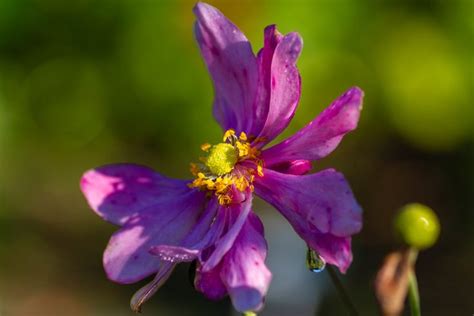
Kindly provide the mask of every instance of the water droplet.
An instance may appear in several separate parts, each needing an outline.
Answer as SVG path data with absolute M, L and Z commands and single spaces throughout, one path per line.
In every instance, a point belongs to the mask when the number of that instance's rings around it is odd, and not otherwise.
M 313 272 L 318 273 L 322 272 L 325 268 L 326 264 L 325 260 L 315 251 L 311 249 L 308 247 L 306 258 L 306 263 L 309 270 Z
M 176 261 L 176 258 L 172 256 L 168 256 L 164 254 L 159 254 L 159 258 L 164 261 L 167 261 L 172 263 Z

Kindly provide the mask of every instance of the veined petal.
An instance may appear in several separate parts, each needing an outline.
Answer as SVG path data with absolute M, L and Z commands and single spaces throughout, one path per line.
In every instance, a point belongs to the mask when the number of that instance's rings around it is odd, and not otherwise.
M 271 68 L 268 81 L 269 87 L 269 102 L 267 114 L 263 128 L 258 137 L 264 141 L 258 143 L 258 146 L 262 146 L 272 140 L 284 130 L 288 125 L 294 114 L 300 98 L 301 90 L 301 81 L 299 72 L 296 66 L 296 62 L 301 52 L 303 43 L 301 37 L 296 33 L 288 33 L 280 40 L 275 49 L 271 64 Z
M 133 164 L 115 164 L 101 167 L 87 171 L 83 176 L 80 183 L 81 189 L 91 208 L 101 217 L 110 222 L 118 225 L 122 225 L 131 217 L 135 215 L 140 214 L 145 210 L 150 210 L 152 205 L 156 205 L 188 191 L 187 181 L 171 179 L 163 176 L 146 167 Z
M 259 52 L 257 56 L 257 61 L 259 73 L 259 80 L 257 89 L 257 93 L 254 106 L 255 110 L 255 117 L 253 125 L 247 132 L 250 135 L 259 135 L 265 123 L 267 118 L 271 93 L 271 71 L 272 62 L 275 50 L 278 44 L 282 41 L 283 35 L 279 33 L 275 25 L 268 25 L 264 31 L 264 47 Z
M 298 219 L 317 229 L 322 233 L 330 233 L 342 237 L 350 236 L 360 231 L 362 224 L 362 210 L 356 201 L 348 184 L 343 175 L 332 169 L 327 169 L 314 174 L 300 176 L 280 173 L 264 168 L 264 177 L 257 177 L 254 182 L 256 193 L 279 210 L 285 216 L 289 219 Z
M 361 89 L 355 87 L 350 89 L 335 101 L 316 118 L 305 127 L 289 138 L 278 144 L 262 152 L 262 157 L 269 168 L 277 164 L 293 160 L 303 159 L 313 161 L 324 157 L 334 150 L 342 139 L 345 134 L 355 129 L 357 126 L 362 105 L 363 93 Z
M 255 178 L 255 190 L 258 195 L 278 209 L 291 224 L 297 233 L 313 248 L 319 252 L 327 262 L 337 265 L 344 272 L 352 258 L 350 254 L 350 243 L 347 245 L 347 238 L 361 230 L 362 226 L 362 210 L 356 201 L 348 184 L 343 175 L 331 169 L 325 170 L 315 174 L 300 176 L 279 173 L 268 169 L 264 169 L 264 177 Z M 326 241 L 335 241 L 334 246 Z
M 255 97 L 258 78 L 258 71 L 256 58 L 253 53 L 250 43 L 242 32 L 217 9 L 205 3 L 199 3 L 193 8 L 197 19 L 195 26 L 195 35 L 205 62 L 213 80 L 215 95 L 213 112 L 216 119 L 224 130 L 231 129 L 238 131 L 247 131 L 252 124 L 254 114 L 253 103 Z
M 265 264 L 265 260 L 267 252 L 267 244 L 263 236 L 263 226 L 258 218 L 255 214 L 251 213 L 248 218 L 244 226 L 230 251 L 225 255 L 220 272 L 222 280 L 228 291 L 235 309 L 241 312 L 252 311 L 259 311 L 263 306 L 264 299 L 269 287 L 272 276 Z
M 204 209 L 206 199 L 204 192 L 188 189 L 188 194 L 177 195 L 147 209 L 140 215 L 130 218 L 121 229 L 112 236 L 104 253 L 103 262 L 108 278 L 119 283 L 134 283 L 158 271 L 163 264 L 157 256 L 152 256 L 149 252 L 150 247 L 161 244 L 174 245 L 179 245 L 194 228 Z
M 215 243 L 215 248 L 210 255 L 204 262 L 202 267 L 202 271 L 205 272 L 209 271 L 215 267 L 221 260 L 224 255 L 229 251 L 247 219 L 249 213 L 250 213 L 252 202 L 252 195 L 248 193 L 246 200 L 237 204 L 231 204 L 227 206 L 220 206 L 218 212 L 223 212 L 227 213 L 229 219 L 227 223 L 229 228 L 225 234 Z

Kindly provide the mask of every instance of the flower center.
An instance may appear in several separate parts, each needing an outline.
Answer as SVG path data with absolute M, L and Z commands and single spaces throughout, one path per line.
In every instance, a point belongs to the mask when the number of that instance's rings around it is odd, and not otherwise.
M 259 158 L 260 152 L 256 147 L 252 147 L 247 135 L 243 132 L 237 137 L 234 130 L 229 130 L 224 133 L 223 142 L 212 146 L 207 143 L 202 145 L 201 149 L 208 154 L 206 157 L 200 157 L 201 163 L 195 164 L 191 163 L 191 173 L 196 177 L 193 182 L 188 185 L 192 188 L 197 188 L 208 191 L 215 194 L 220 204 L 225 205 L 232 202 L 236 192 L 253 191 L 253 182 L 255 175 L 263 176 L 263 161 Z
M 220 143 L 215 145 L 210 148 L 209 153 L 205 161 L 205 164 L 214 175 L 221 176 L 230 172 L 231 172 L 238 160 L 238 153 L 235 147 L 230 144 L 226 143 Z

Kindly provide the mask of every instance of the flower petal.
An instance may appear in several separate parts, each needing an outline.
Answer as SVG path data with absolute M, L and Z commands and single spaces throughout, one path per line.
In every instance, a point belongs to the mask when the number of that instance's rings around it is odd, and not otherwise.
M 299 176 L 279 173 L 268 169 L 264 169 L 264 177 L 256 177 L 255 182 L 256 193 L 278 209 L 286 218 L 300 220 L 317 229 L 322 233 L 331 233 L 336 236 L 347 237 L 359 232 L 362 226 L 362 210 L 356 201 L 348 184 L 343 175 L 332 169 L 328 169 L 314 174 Z
M 165 177 L 155 172 L 151 169 L 143 166 L 131 164 L 117 164 L 113 165 L 108 165 L 87 171 L 83 176 L 80 183 L 81 189 L 87 200 L 91 208 L 101 217 L 110 222 L 118 225 L 122 225 L 132 216 L 142 213 L 145 209 L 149 211 L 151 206 L 164 202 L 175 196 L 189 191 L 187 185 L 187 181 L 171 179 Z
M 141 306 L 157 292 L 160 287 L 164 284 L 171 274 L 176 264 L 168 263 L 162 263 L 156 275 L 152 281 L 141 288 L 134 294 L 130 302 L 130 306 L 132 310 L 137 313 L 141 313 Z
M 345 273 L 349 267 L 352 261 L 351 241 L 351 237 L 338 237 L 331 234 L 313 234 L 313 236 L 306 237 L 314 242 L 309 245 L 317 251 L 320 255 L 327 263 L 337 266 L 342 273 Z
M 267 252 L 267 244 L 263 236 L 263 227 L 260 221 L 256 215 L 251 212 L 244 226 L 230 251 L 225 255 L 220 273 L 222 280 L 228 291 L 235 309 L 241 312 L 252 311 L 259 311 L 263 306 L 264 298 L 268 290 L 272 276 L 265 264 L 265 260 Z
M 215 243 L 215 248 L 203 264 L 202 269 L 203 273 L 209 271 L 215 267 L 221 260 L 224 255 L 229 251 L 242 228 L 250 212 L 252 203 L 252 195 L 248 193 L 246 200 L 237 204 L 231 204 L 228 206 L 220 206 L 218 212 L 224 212 L 228 214 L 229 219 L 227 224 L 229 228 L 227 232 Z
M 196 274 L 194 282 L 195 289 L 203 294 L 207 298 L 213 300 L 218 300 L 224 298 L 227 294 L 227 289 L 223 283 L 220 276 L 221 268 L 221 263 L 210 271 L 204 272 L 199 267 L 196 271 Z
M 269 87 L 269 104 L 265 123 L 263 129 L 258 136 L 265 141 L 257 143 L 260 147 L 271 141 L 287 127 L 295 112 L 301 93 L 301 81 L 299 72 L 296 66 L 296 62 L 301 52 L 303 43 L 301 37 L 296 33 L 287 33 L 276 46 L 271 64 L 270 78 L 268 79 Z
M 264 47 L 257 53 L 257 61 L 259 73 L 259 80 L 257 89 L 257 93 L 255 101 L 255 117 L 253 125 L 247 132 L 250 135 L 259 135 L 265 123 L 267 118 L 271 93 L 271 67 L 274 54 L 277 45 L 281 42 L 283 35 L 277 31 L 276 25 L 268 25 L 264 31 Z
M 350 89 L 335 101 L 316 118 L 305 127 L 291 137 L 280 143 L 262 152 L 262 157 L 268 168 L 272 168 L 272 166 L 289 161 L 303 159 L 313 161 L 324 157 L 334 150 L 342 139 L 345 134 L 355 129 L 359 119 L 360 111 L 362 107 L 363 92 L 359 88 L 355 87 Z
M 103 262 L 108 278 L 119 283 L 134 283 L 158 271 L 161 264 L 160 259 L 148 253 L 151 246 L 160 244 L 179 245 L 193 229 L 203 211 L 206 198 L 204 192 L 189 189 L 187 194 L 177 195 L 147 209 L 141 214 L 129 219 L 122 228 L 112 236 L 104 253 Z
M 214 244 L 219 237 L 221 237 L 226 221 L 226 213 L 222 212 L 216 213 L 218 206 L 217 199 L 213 198 L 209 204 L 205 213 L 193 230 L 185 239 L 181 244 L 181 246 L 165 245 L 158 245 L 150 248 L 149 252 L 155 256 L 159 256 L 161 260 L 176 262 L 187 262 L 195 260 L 201 253 L 204 249 Z
M 277 172 L 296 175 L 303 175 L 307 173 L 311 170 L 312 166 L 311 162 L 307 160 L 294 160 L 292 161 L 285 162 L 277 165 L 272 166 L 272 170 L 279 171 Z
M 258 71 L 256 58 L 253 53 L 251 46 L 244 34 L 216 8 L 204 3 L 199 3 L 193 8 L 197 19 L 195 26 L 195 35 L 205 61 L 214 83 L 215 96 L 213 112 L 216 119 L 224 130 L 232 128 L 238 131 L 247 131 L 252 124 L 253 118 L 253 103 L 255 96 L 258 78 Z
M 350 251 L 350 242 L 347 248 L 347 238 L 361 230 L 362 226 L 362 211 L 355 199 L 349 186 L 343 175 L 331 169 L 325 170 L 315 174 L 300 176 L 279 173 L 268 169 L 264 169 L 264 177 L 256 178 L 254 183 L 257 194 L 276 208 L 286 217 L 296 231 L 311 247 L 319 252 L 327 262 L 337 265 L 341 270 L 347 269 L 347 265 L 351 258 Z

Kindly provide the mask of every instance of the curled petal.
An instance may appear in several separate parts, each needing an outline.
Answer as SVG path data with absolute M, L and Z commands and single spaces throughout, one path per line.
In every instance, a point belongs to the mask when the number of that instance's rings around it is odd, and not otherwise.
M 294 114 L 300 98 L 301 90 L 301 81 L 299 72 L 296 66 L 296 62 L 301 52 L 303 43 L 301 37 L 296 33 L 288 33 L 280 40 L 275 49 L 271 64 L 268 81 L 269 87 L 269 102 L 267 114 L 263 128 L 259 135 L 261 141 L 256 145 L 262 146 L 272 140 L 284 130 L 288 125 Z
M 103 262 L 108 278 L 119 283 L 134 283 L 158 271 L 161 264 L 159 258 L 149 254 L 150 247 L 161 244 L 174 245 L 179 245 L 193 229 L 204 209 L 205 201 L 205 193 L 189 189 L 188 194 L 178 195 L 148 209 L 142 214 L 129 219 L 123 227 L 112 236 L 104 253 Z
M 348 184 L 343 175 L 331 169 L 325 170 L 315 174 L 300 176 L 279 173 L 265 168 L 264 177 L 256 178 L 255 185 L 256 193 L 280 211 L 288 220 L 296 231 L 309 245 L 320 253 L 327 262 L 337 265 L 344 272 L 353 257 L 350 251 L 350 239 L 346 238 L 360 231 L 362 224 L 362 210 L 356 201 Z
M 215 96 L 213 113 L 218 122 L 224 130 L 232 128 L 238 131 L 247 131 L 252 124 L 254 112 L 253 103 L 255 97 L 258 78 L 258 71 L 256 58 L 253 53 L 250 43 L 242 32 L 217 9 L 205 3 L 199 3 L 193 8 L 197 19 L 195 26 L 195 35 L 214 84 Z
M 137 291 L 133 296 L 130 302 L 130 306 L 133 311 L 140 314 L 142 305 L 157 292 L 160 287 L 164 284 L 171 274 L 176 264 L 166 263 L 162 263 L 156 275 L 152 281 Z
M 263 306 L 264 299 L 269 287 L 272 276 L 265 264 L 265 260 L 267 252 L 267 245 L 263 235 L 262 225 L 256 214 L 251 213 L 249 217 L 230 251 L 226 255 L 222 263 L 221 272 L 221 278 L 227 289 L 235 309 L 241 312 L 252 311 L 259 311 Z
M 248 194 L 246 200 L 238 204 L 232 204 L 228 206 L 221 206 L 218 211 L 227 213 L 230 217 L 227 224 L 229 228 L 227 232 L 215 243 L 215 248 L 211 255 L 204 261 L 201 271 L 206 272 L 214 268 L 221 260 L 224 255 L 229 251 L 242 228 L 250 212 L 252 203 L 252 195 Z
M 257 56 L 257 61 L 259 73 L 259 80 L 257 89 L 257 93 L 255 101 L 255 116 L 254 123 L 250 130 L 247 131 L 249 135 L 259 135 L 265 123 L 268 113 L 271 91 L 271 67 L 274 54 L 277 45 L 281 42 L 283 35 L 277 31 L 276 25 L 268 25 L 264 31 L 264 47 L 259 52 Z
M 265 260 L 267 252 L 267 245 L 263 235 L 263 226 L 261 222 L 254 213 L 250 213 L 231 248 L 223 257 L 219 264 L 207 271 L 203 271 L 202 266 L 198 268 L 196 272 L 195 285 L 196 289 L 201 292 L 207 297 L 211 299 L 219 299 L 229 294 L 235 309 L 241 312 L 254 311 L 260 310 L 263 306 L 264 298 L 268 290 L 271 279 L 271 273 L 265 265 Z
M 262 152 L 262 157 L 265 161 L 268 168 L 272 168 L 272 166 L 289 161 L 302 159 L 313 161 L 324 157 L 334 150 L 340 142 L 345 134 L 355 129 L 357 125 L 362 105 L 363 92 L 359 88 L 355 87 L 350 89 L 335 101 L 316 118 L 305 127 L 289 138 L 278 144 Z
M 165 177 L 155 172 L 151 169 L 143 166 L 131 164 L 117 164 L 113 165 L 108 165 L 87 171 L 81 179 L 80 184 L 81 189 L 91 208 L 100 216 L 104 219 L 110 222 L 118 225 L 122 225 L 131 217 L 142 213 L 147 210 L 150 210 L 153 205 L 163 203 L 177 195 L 182 194 L 188 191 L 187 181 L 171 179 Z

